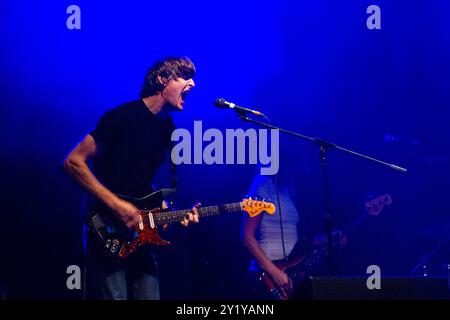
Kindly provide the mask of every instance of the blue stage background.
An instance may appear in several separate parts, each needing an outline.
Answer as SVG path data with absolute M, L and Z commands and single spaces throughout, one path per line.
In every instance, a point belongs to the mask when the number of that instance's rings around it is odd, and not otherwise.
M 320 137 L 409 168 L 407 175 L 337 152 L 330 152 L 330 184 L 335 228 L 342 228 L 359 214 L 364 196 L 370 192 L 392 194 L 393 204 L 355 234 L 340 257 L 338 275 L 364 275 L 369 264 L 379 264 L 384 275 L 407 275 L 424 254 L 450 239 L 449 192 L 450 184 L 449 122 L 450 89 L 450 29 L 448 25 L 449 2 L 444 0 L 422 1 L 249 1 L 203 2 L 174 0 L 169 2 L 143 1 L 122 2 L 78 1 L 42 1 L 30 3 L 3 1 L 0 5 L 0 81 L 1 217 L 2 241 L 1 276 L 11 298 L 47 298 L 78 299 L 81 292 L 66 290 L 66 266 L 73 264 L 82 265 L 80 209 L 83 191 L 62 172 L 60 164 L 69 151 L 94 125 L 103 112 L 126 101 L 137 99 L 145 72 L 156 59 L 177 55 L 188 55 L 197 66 L 196 87 L 188 98 L 183 113 L 174 115 L 176 126 L 192 130 L 194 120 L 203 120 L 203 128 L 249 128 L 230 111 L 214 108 L 212 102 L 219 97 L 263 111 L 277 125 L 309 135 Z M 240 298 L 249 257 L 239 242 L 240 216 L 205 219 L 198 225 L 186 230 L 175 230 L 176 245 L 161 252 L 163 299 Z M 190 207 L 197 199 L 205 205 L 237 201 L 247 193 L 255 168 L 250 165 L 181 165 L 178 171 L 180 183 L 177 202 L 180 207 Z M 316 147 L 282 135 L 281 145 L 296 162 L 296 169 L 302 178 L 298 206 L 314 233 L 323 232 L 320 174 Z M 81 7 L 81 30 L 68 30 L 66 9 L 71 3 Z M 381 7 L 381 30 L 368 30 L 366 9 L 371 3 Z M 432 262 L 437 275 L 442 265 L 450 261 L 445 247 Z M 388 135 L 399 139 L 390 142 Z

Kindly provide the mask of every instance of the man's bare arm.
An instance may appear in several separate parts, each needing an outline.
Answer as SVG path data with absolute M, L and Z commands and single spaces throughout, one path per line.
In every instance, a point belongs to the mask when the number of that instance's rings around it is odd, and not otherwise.
M 66 158 L 63 163 L 65 171 L 81 185 L 81 186 L 100 200 L 115 213 L 120 220 L 126 225 L 131 228 L 139 224 L 139 210 L 132 204 L 119 198 L 103 185 L 98 180 L 88 167 L 88 161 L 94 157 L 98 152 L 98 147 L 94 139 L 91 135 L 87 135 L 69 154 Z

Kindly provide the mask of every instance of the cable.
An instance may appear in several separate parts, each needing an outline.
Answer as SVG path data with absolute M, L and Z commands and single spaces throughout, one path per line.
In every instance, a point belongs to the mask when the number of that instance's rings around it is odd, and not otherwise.
M 277 199 L 279 216 L 280 228 L 281 239 L 283 252 L 283 260 L 287 260 L 286 250 L 285 249 L 284 234 L 282 216 L 282 212 L 280 198 L 279 193 L 279 189 L 278 172 L 275 176 L 275 187 Z

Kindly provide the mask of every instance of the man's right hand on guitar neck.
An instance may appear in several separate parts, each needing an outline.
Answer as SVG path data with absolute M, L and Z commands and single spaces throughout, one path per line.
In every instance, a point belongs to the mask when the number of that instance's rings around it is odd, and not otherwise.
M 141 219 L 140 210 L 129 202 L 119 199 L 115 201 L 113 210 L 118 219 L 125 225 L 129 228 L 132 229 L 139 225 Z

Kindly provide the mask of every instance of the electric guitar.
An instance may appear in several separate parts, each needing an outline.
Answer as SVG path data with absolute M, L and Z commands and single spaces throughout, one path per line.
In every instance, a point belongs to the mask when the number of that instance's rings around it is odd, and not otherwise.
M 298 250 L 294 250 L 287 260 L 279 260 L 273 261 L 276 266 L 287 274 L 294 288 L 302 283 L 321 262 L 323 262 L 328 255 L 328 249 L 327 245 L 324 245 L 307 254 L 299 254 Z M 365 203 L 365 212 L 358 217 L 353 223 L 343 230 L 343 235 L 348 236 L 370 216 L 378 216 L 386 205 L 390 205 L 392 202 L 392 198 L 389 194 L 385 194 Z M 269 295 L 276 300 L 286 300 L 290 297 L 285 295 L 279 287 L 275 283 L 269 274 L 263 271 L 260 275 L 259 280 L 265 285 L 261 286 L 266 290 L 268 290 Z M 338 249 L 342 248 L 334 238 L 333 247 Z
M 183 221 L 191 211 L 190 209 L 173 211 L 162 210 L 161 206 L 164 199 L 170 189 L 162 189 L 141 198 L 135 198 L 121 195 L 117 195 L 125 200 L 130 202 L 140 209 L 140 221 L 138 226 L 132 230 L 128 228 L 115 217 L 114 213 L 104 207 L 92 209 L 89 215 L 89 222 L 91 230 L 96 233 L 108 255 L 122 259 L 126 258 L 143 246 L 149 245 L 166 246 L 171 242 L 161 239 L 158 232 L 158 227 L 164 225 Z M 273 214 L 276 210 L 275 205 L 269 202 L 256 200 L 249 198 L 244 198 L 241 202 L 225 204 L 217 206 L 201 207 L 198 209 L 199 217 L 203 217 L 212 216 L 224 213 L 230 213 L 246 211 L 250 217 L 257 216 L 263 211 Z

